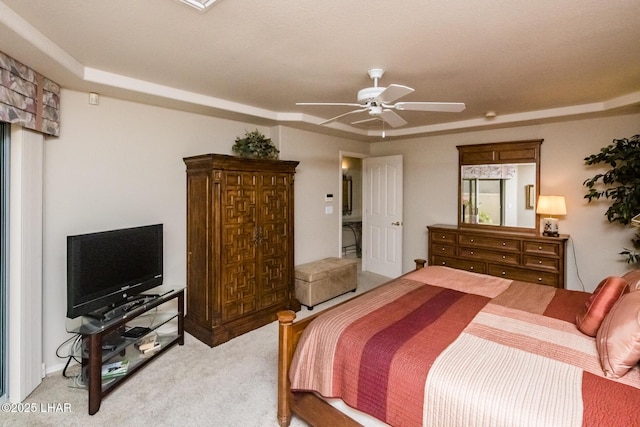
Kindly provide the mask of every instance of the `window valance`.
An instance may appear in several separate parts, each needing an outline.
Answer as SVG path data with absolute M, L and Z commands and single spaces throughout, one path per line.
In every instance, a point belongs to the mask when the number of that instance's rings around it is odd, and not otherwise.
M 60 127 L 59 117 L 60 99 L 60 89 L 59 85 L 12 58 L 0 52 L 0 120 L 11 123 L 19 123 L 24 127 L 49 135 L 58 136 Z

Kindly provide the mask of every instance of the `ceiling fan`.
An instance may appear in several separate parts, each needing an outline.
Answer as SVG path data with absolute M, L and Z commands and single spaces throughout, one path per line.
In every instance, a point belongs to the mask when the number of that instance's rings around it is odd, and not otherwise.
M 395 102 L 396 100 L 413 92 L 415 89 L 402 85 L 392 84 L 386 87 L 378 86 L 378 81 L 384 73 L 383 69 L 375 68 L 368 71 L 369 76 L 373 79 L 374 83 L 373 87 L 364 88 L 358 92 L 357 99 L 358 103 L 346 103 L 342 102 L 322 103 L 302 102 L 295 105 L 308 106 L 345 106 L 358 107 L 357 109 L 341 114 L 318 124 L 322 125 L 349 115 L 367 111 L 373 118 L 355 121 L 350 124 L 358 124 L 376 120 L 380 120 L 393 127 L 399 127 L 408 123 L 393 110 L 445 112 L 462 112 L 466 107 L 464 103 L 446 102 Z

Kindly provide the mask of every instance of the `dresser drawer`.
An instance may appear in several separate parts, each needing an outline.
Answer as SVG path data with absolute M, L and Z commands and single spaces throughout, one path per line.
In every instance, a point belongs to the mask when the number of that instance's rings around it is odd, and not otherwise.
M 445 266 L 453 268 L 479 273 L 486 273 L 486 263 L 482 262 L 467 260 L 456 258 L 443 257 L 437 256 L 432 256 L 431 258 L 433 261 L 433 265 Z
M 544 269 L 555 272 L 559 272 L 560 259 L 556 258 L 539 257 L 534 255 L 528 255 L 524 254 L 524 261 L 523 265 L 527 267 Z
M 558 275 L 548 272 L 536 271 L 497 265 L 489 264 L 488 269 L 489 274 L 495 276 L 509 279 L 558 287 Z
M 545 242 L 529 241 L 525 240 L 523 243 L 523 251 L 526 253 L 545 255 L 556 256 L 560 256 L 560 245 L 552 242 L 549 243 Z
M 455 246 L 443 245 L 437 244 L 441 242 L 437 242 L 432 244 L 430 250 L 430 254 L 434 255 L 445 256 L 455 256 L 456 254 L 456 250 Z
M 518 252 L 511 252 L 503 251 L 505 252 L 492 251 L 481 249 L 461 247 L 460 246 L 458 256 L 465 258 L 497 262 L 513 265 L 520 265 L 520 256 Z
M 456 245 L 456 233 L 447 231 L 432 231 L 430 234 L 430 239 L 432 244 L 449 244 Z
M 496 249 L 501 249 L 513 251 L 520 251 L 520 240 L 498 237 L 494 237 L 472 234 L 460 234 L 458 238 L 460 246 L 468 246 L 489 248 Z

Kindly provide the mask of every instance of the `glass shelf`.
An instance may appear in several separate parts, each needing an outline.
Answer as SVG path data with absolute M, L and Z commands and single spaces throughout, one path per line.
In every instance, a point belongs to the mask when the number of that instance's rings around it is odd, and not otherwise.
M 107 352 L 103 352 L 102 360 L 102 364 L 113 363 L 124 360 L 129 361 L 127 371 L 120 376 L 109 378 L 102 378 L 102 390 L 105 391 L 117 383 L 121 379 L 137 369 L 143 363 L 150 359 L 161 350 L 178 338 L 177 321 L 176 328 L 172 333 L 158 333 L 157 329 L 153 330 L 144 336 L 137 338 L 126 338 L 124 343 L 120 345 L 114 350 Z M 151 353 L 146 354 L 137 349 L 134 344 L 151 334 L 157 334 L 156 340 L 160 345 L 159 349 Z M 76 388 L 87 389 L 88 367 L 85 365 L 78 374 L 69 378 L 69 387 Z M 87 359 L 88 355 L 86 349 L 83 349 L 83 358 Z M 175 316 L 160 325 L 161 326 L 172 320 L 177 318 L 177 313 Z
M 93 415 L 99 410 L 102 398 L 112 391 L 118 385 L 144 366 L 151 360 L 173 346 L 184 344 L 184 289 L 165 289 L 161 287 L 150 290 L 148 294 L 161 295 L 105 321 L 83 316 L 77 319 L 68 319 L 67 331 L 81 335 L 82 345 L 78 347 L 75 357 L 82 360 L 78 374 L 69 379 L 69 387 L 87 389 L 89 396 L 89 414 Z M 122 361 L 128 361 L 127 370 L 117 377 L 102 378 L 102 371 L 105 365 Z M 160 344 L 158 348 L 146 353 L 140 350 L 136 344 L 151 335 L 155 335 L 155 342 Z M 135 327 L 149 328 L 148 332 L 139 337 L 128 337 L 121 335 L 126 331 Z

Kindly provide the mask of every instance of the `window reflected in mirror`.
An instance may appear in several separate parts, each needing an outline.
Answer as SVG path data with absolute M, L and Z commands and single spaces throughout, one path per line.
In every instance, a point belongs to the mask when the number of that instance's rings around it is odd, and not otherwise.
M 530 207 L 532 188 L 536 178 L 536 163 L 528 164 L 507 164 L 462 166 L 461 173 L 461 223 L 516 227 L 535 227 L 536 214 Z

